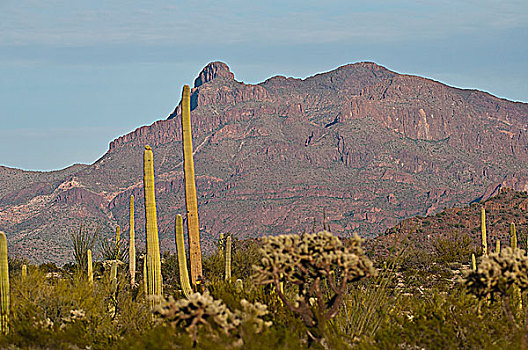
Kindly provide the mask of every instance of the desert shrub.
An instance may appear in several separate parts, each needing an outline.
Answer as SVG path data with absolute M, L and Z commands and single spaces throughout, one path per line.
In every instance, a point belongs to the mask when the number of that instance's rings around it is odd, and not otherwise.
M 513 329 L 497 305 L 483 308 L 479 314 L 479 303 L 475 298 L 466 294 L 462 289 L 452 293 L 441 293 L 433 290 L 422 296 L 410 295 L 402 297 L 400 311 L 391 315 L 390 322 L 383 323 L 380 329 L 372 339 L 364 338 L 359 345 L 360 348 L 395 349 L 508 349 L 521 348 L 521 332 Z
M 11 276 L 15 276 L 21 274 L 22 265 L 30 265 L 27 259 L 22 258 L 18 257 L 14 257 L 8 256 L 8 260 L 9 274 Z
M 99 249 L 102 260 L 119 260 L 124 262 L 128 261 L 128 246 L 125 239 L 121 234 L 118 238 L 115 232 L 108 237 L 99 237 Z M 119 238 L 118 242 L 115 241 Z
M 461 233 L 457 230 L 453 230 L 446 236 L 440 235 L 434 240 L 433 245 L 435 252 L 437 261 L 443 263 L 452 263 L 454 262 L 465 263 L 471 260 L 471 254 L 478 254 L 478 248 L 473 243 L 471 237 L 467 234 Z
M 70 234 L 70 236 L 73 252 L 73 256 L 76 268 L 80 271 L 84 272 L 87 271 L 87 253 L 89 249 L 93 252 L 95 244 L 100 232 L 101 228 L 99 227 L 92 227 L 85 225 L 81 224 L 78 231 L 73 230 Z
M 173 295 L 179 297 L 183 297 L 183 293 L 181 289 L 179 275 L 179 271 L 178 258 L 177 254 L 172 254 L 169 252 L 164 252 L 161 256 L 161 267 L 163 283 L 163 290 L 165 295 Z M 191 265 L 188 262 L 187 266 Z
M 258 248 L 258 242 L 253 240 L 243 241 L 238 240 L 235 236 L 232 239 L 232 280 L 234 281 L 239 278 L 247 282 L 253 272 L 252 267 L 260 260 L 261 254 Z M 219 249 L 215 253 L 204 258 L 203 264 L 203 268 L 205 279 L 210 282 L 224 279 L 225 269 L 225 262 L 223 254 Z
M 395 257 L 395 259 L 385 264 L 380 268 L 377 276 L 359 281 L 351 285 L 348 290 L 339 313 L 336 317 L 335 322 L 340 328 L 341 333 L 347 337 L 352 341 L 356 341 L 361 338 L 372 338 L 384 322 L 389 322 L 392 315 L 400 311 L 400 290 L 396 288 L 398 264 L 400 257 Z
M 429 271 L 435 266 L 435 261 L 434 257 L 429 250 L 426 249 L 417 245 L 408 245 L 405 249 L 402 255 L 401 260 L 400 269 L 405 270 L 412 270 Z
M 108 348 L 126 334 L 136 333 L 149 326 L 150 318 L 148 307 L 140 300 L 134 300 L 133 295 L 126 287 L 125 275 L 121 274 L 116 298 L 117 304 L 111 305 L 112 291 L 109 279 L 102 278 L 91 286 L 85 277 L 79 274 L 70 275 L 62 273 L 59 278 L 34 268 L 30 268 L 26 278 L 16 277 L 11 280 L 11 304 L 10 333 L 5 337 L 0 338 L 0 347 L 5 348 L 8 343 L 23 348 L 84 348 L 90 346 L 94 348 Z M 115 313 L 110 312 L 110 306 L 115 307 Z

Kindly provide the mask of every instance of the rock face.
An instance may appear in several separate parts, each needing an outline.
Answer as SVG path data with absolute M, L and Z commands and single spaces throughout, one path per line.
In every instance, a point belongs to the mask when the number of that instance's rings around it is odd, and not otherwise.
M 201 72 L 194 82 L 194 86 L 198 87 L 211 81 L 217 78 L 222 77 L 229 79 L 234 80 L 234 75 L 226 64 L 222 62 L 212 62 L 205 67 Z
M 479 91 L 458 89 L 416 76 L 400 75 L 376 64 L 367 62 L 348 65 L 301 80 L 277 76 L 256 85 L 237 82 L 226 64 L 213 61 L 200 72 L 191 93 L 193 139 L 203 250 L 212 250 L 220 232 L 231 232 L 243 238 L 272 234 L 311 231 L 314 219 L 320 224 L 324 210 L 332 232 L 345 235 L 375 236 L 408 217 L 436 213 L 444 208 L 489 197 L 505 186 L 521 190 L 528 189 L 528 104 L 510 102 Z M 173 229 L 175 213 L 185 214 L 184 200 L 180 110 L 179 104 L 168 118 L 140 128 L 111 142 L 108 152 L 92 165 L 77 166 L 51 173 L 28 172 L 0 167 L 0 178 L 5 185 L 0 190 L 0 229 L 7 232 L 11 251 L 38 261 L 63 262 L 72 258 L 68 233 L 78 228 L 81 223 L 100 225 L 108 236 L 119 223 L 127 233 L 129 195 L 136 196 L 136 230 L 138 239 L 144 241 L 143 224 L 142 153 L 145 144 L 150 144 L 154 152 L 158 212 L 162 250 L 174 250 Z

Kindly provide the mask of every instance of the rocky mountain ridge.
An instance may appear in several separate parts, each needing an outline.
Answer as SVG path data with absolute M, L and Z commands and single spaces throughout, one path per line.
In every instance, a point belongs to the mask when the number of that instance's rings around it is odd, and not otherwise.
M 199 73 L 191 93 L 193 138 L 203 249 L 212 250 L 220 232 L 233 232 L 242 238 L 310 230 L 314 218 L 320 218 L 324 208 L 333 232 L 344 235 L 374 236 L 411 216 L 433 214 L 446 207 L 488 198 L 502 186 L 528 190 L 528 104 L 507 101 L 479 91 L 458 89 L 425 78 L 398 74 L 371 62 L 351 64 L 304 79 L 277 76 L 255 85 L 238 82 L 225 63 L 211 62 Z M 109 236 L 117 223 L 127 232 L 129 195 L 136 196 L 136 227 L 138 239 L 144 240 L 143 226 L 142 149 L 147 143 L 154 149 L 157 201 L 162 250 L 174 250 L 173 225 L 175 213 L 184 213 L 180 110 L 179 104 L 168 118 L 140 128 L 111 142 L 108 152 L 92 165 L 81 165 L 50 173 L 28 172 L 1 167 L 0 178 L 5 185 L 0 191 L 0 229 L 8 233 L 10 249 L 35 261 L 65 262 L 70 258 L 68 233 L 85 223 L 101 225 Z

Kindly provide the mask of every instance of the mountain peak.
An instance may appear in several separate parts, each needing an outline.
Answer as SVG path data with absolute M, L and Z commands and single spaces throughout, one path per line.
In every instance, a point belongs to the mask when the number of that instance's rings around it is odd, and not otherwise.
M 229 67 L 224 62 L 216 61 L 208 64 L 204 67 L 194 82 L 194 86 L 195 88 L 200 86 L 219 77 L 224 77 L 234 79 L 234 74 L 231 72 Z

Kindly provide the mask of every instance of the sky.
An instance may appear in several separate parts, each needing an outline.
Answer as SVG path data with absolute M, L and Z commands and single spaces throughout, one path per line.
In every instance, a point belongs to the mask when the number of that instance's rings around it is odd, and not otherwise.
M 0 0 L 0 165 L 30 170 L 46 170 L 60 169 L 75 163 L 93 163 L 105 153 L 112 140 L 139 127 L 167 117 L 179 102 L 183 84 L 191 84 L 206 63 L 219 60 L 227 63 L 239 81 L 257 83 L 277 74 L 303 78 L 347 64 L 362 61 L 373 61 L 396 72 L 423 76 L 457 87 L 479 89 L 510 100 L 528 102 L 528 1 L 470 0 L 422 1 L 313 1 L 309 0 L 265 1 L 229 0 L 225 1 L 55 0 Z

